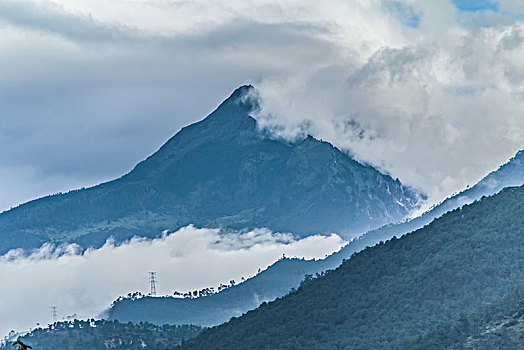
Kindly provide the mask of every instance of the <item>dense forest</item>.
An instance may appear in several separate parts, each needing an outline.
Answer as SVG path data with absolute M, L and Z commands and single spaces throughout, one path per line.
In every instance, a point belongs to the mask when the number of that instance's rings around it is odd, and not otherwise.
M 454 322 L 501 298 L 524 280 L 524 247 L 521 242 L 524 232 L 524 187 L 504 189 L 501 193 L 448 213 L 425 227 L 410 234 L 364 250 L 343 263 L 339 268 L 316 279 L 309 279 L 297 290 L 271 303 L 263 303 L 259 308 L 220 326 L 205 330 L 201 335 L 182 343 L 182 349 L 230 349 L 234 348 L 257 349 L 397 349 L 404 348 L 441 322 Z
M 168 325 L 158 326 L 148 323 L 133 324 L 129 323 L 124 324 L 117 321 L 92 320 L 83 321 L 79 320 L 59 322 L 46 328 L 39 328 L 20 338 L 24 344 L 31 345 L 34 350 L 53 350 L 57 349 L 66 350 L 88 349 L 97 350 L 113 349 L 132 350 L 138 349 L 163 350 L 176 346 L 183 340 L 196 336 L 202 331 L 201 327 L 191 325 L 173 326 Z M 0 349 L 13 349 L 10 342 Z
M 406 350 L 480 350 L 503 349 L 524 349 L 524 286 L 521 286 L 500 300 L 467 317 L 462 317 L 454 323 L 442 323 L 425 336 L 418 339 Z

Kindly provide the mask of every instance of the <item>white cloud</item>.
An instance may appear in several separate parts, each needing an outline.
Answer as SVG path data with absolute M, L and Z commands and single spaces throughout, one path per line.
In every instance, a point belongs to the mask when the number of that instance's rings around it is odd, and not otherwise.
M 411 37 L 409 44 L 400 48 L 380 47 L 363 62 L 351 57 L 336 63 L 322 62 L 296 72 L 289 77 L 276 76 L 265 79 L 260 86 L 263 108 L 257 118 L 263 126 L 286 138 L 291 138 L 298 133 L 308 133 L 330 141 L 341 148 L 348 150 L 358 158 L 391 173 L 405 183 L 426 191 L 430 196 L 430 202 L 434 202 L 476 181 L 515 154 L 517 150 L 524 147 L 524 94 L 523 65 L 524 43 L 521 23 L 493 28 L 464 29 L 441 20 L 438 10 L 434 15 L 429 8 L 417 5 L 415 10 L 422 11 L 419 38 Z M 448 20 L 454 16 L 442 15 Z
M 522 1 L 516 0 L 498 0 L 499 7 L 501 11 L 516 15 L 520 15 L 524 14 L 524 5 Z
M 293 239 L 291 235 L 274 233 L 261 229 L 248 232 L 220 235 L 218 230 L 196 228 L 189 226 L 155 240 L 133 239 L 129 242 L 118 246 L 108 243 L 99 249 L 79 253 L 75 246 L 69 246 L 56 250 L 46 245 L 26 258 L 16 250 L 0 257 L 0 279 L 2 283 L 0 290 L 0 334 L 4 335 L 12 329 L 20 331 L 33 327 L 39 322 L 44 325 L 50 322 L 51 306 L 57 305 L 60 318 L 76 313 L 79 318 L 95 317 L 106 308 L 116 297 L 135 291 L 148 292 L 148 271 L 156 271 L 158 275 L 158 294 L 171 294 L 176 290 L 183 292 L 226 283 L 232 278 L 237 281 L 255 275 L 259 268 L 263 269 L 285 254 L 289 257 L 321 258 L 340 248 L 345 242 L 338 236 L 313 236 L 299 240 Z
M 206 115 L 237 86 L 248 82 L 260 87 L 266 114 L 276 115 L 276 120 L 261 116 L 264 125 L 283 128 L 288 136 L 303 131 L 325 139 L 398 177 L 405 183 L 425 190 L 434 201 L 475 181 L 507 159 L 523 145 L 522 106 L 524 67 L 520 6 L 510 1 L 500 1 L 501 12 L 483 11 L 473 14 L 456 10 L 450 1 L 391 0 L 355 1 L 332 0 L 324 2 L 231 0 L 226 2 L 173 0 L 133 1 L 86 0 L 7 0 L 0 2 L 0 65 L 9 68 L 0 74 L 0 185 L 0 208 L 7 208 L 29 198 L 117 177 L 158 148 L 170 136 L 181 127 Z

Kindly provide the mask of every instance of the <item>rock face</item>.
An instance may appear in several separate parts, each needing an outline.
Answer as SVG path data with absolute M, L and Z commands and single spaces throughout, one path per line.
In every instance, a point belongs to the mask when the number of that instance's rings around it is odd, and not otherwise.
M 32 201 L 0 214 L 0 254 L 12 248 L 35 248 L 46 242 L 75 242 L 84 247 L 96 247 L 101 245 L 112 235 L 117 242 L 136 236 L 156 237 L 164 230 L 174 230 L 190 224 L 233 230 L 258 227 L 266 227 L 276 231 L 291 232 L 300 237 L 318 233 L 336 232 L 347 237 L 402 219 L 417 205 L 418 195 L 392 178 L 356 161 L 330 144 L 310 137 L 295 143 L 272 139 L 258 129 L 256 121 L 250 115 L 259 105 L 252 96 L 253 86 L 243 86 L 238 89 L 212 113 L 207 118 L 182 129 L 154 154 L 139 164 L 129 173 L 120 178 L 94 187 L 51 196 Z

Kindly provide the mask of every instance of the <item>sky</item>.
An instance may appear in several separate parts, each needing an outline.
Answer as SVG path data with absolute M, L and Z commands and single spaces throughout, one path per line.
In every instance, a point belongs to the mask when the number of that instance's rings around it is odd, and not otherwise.
M 123 175 L 156 150 L 181 128 L 206 116 L 239 85 L 255 84 L 262 108 L 254 115 L 260 127 L 271 131 L 273 137 L 294 140 L 309 134 L 330 142 L 362 162 L 368 163 L 429 195 L 428 206 L 475 182 L 513 156 L 524 144 L 524 3 L 520 0 L 477 1 L 457 0 L 327 0 L 319 2 L 292 0 L 24 0 L 0 0 L 0 211 L 44 195 L 94 185 Z M 263 230 L 220 238 L 215 230 L 189 227 L 154 241 L 133 240 L 117 248 L 109 243 L 99 250 L 78 254 L 73 247 L 63 247 L 61 256 L 46 246 L 27 258 L 14 252 L 0 258 L 0 281 L 11 281 L 0 288 L 0 336 L 12 329 L 24 330 L 50 318 L 50 305 L 58 305 L 60 317 L 75 314 L 82 318 L 96 315 L 120 294 L 147 289 L 147 271 L 157 268 L 160 293 L 204 287 L 252 274 L 284 254 L 320 258 L 344 244 L 338 236 L 313 237 L 298 241 L 284 235 Z M 19 309 L 32 311 L 31 319 L 17 317 Z M 191 267 L 179 275 L 181 264 Z
M 274 131 L 275 136 L 293 139 L 309 133 L 330 142 L 359 159 L 428 194 L 432 203 L 475 182 L 512 156 L 524 143 L 523 95 L 524 91 L 524 27 L 521 21 L 524 7 L 518 0 L 453 1 L 384 0 L 356 1 L 329 0 L 318 3 L 286 0 L 234 0 L 230 1 L 182 0 L 2 0 L 0 8 L 0 211 L 41 196 L 95 184 L 121 176 L 157 149 L 183 126 L 203 118 L 237 87 L 248 82 L 256 85 L 263 100 L 261 113 L 256 116 L 261 126 Z

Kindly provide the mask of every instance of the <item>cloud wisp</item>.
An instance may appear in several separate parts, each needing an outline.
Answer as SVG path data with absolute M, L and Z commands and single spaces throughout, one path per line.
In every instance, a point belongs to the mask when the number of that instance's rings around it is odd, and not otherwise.
M 237 281 L 255 275 L 259 268 L 264 269 L 285 254 L 289 257 L 322 258 L 341 247 L 345 243 L 338 235 L 324 236 L 312 236 L 298 241 L 288 234 L 273 233 L 263 229 L 224 235 L 213 229 L 200 229 L 189 226 L 157 239 L 149 240 L 136 238 L 118 246 L 109 242 L 99 249 L 81 252 L 73 245 L 55 249 L 47 245 L 27 257 L 13 250 L 0 258 L 0 279 L 2 283 L 0 290 L 0 334 L 5 335 L 11 330 L 23 331 L 40 324 L 44 326 L 51 321 L 51 306 L 58 306 L 59 319 L 76 314 L 80 318 L 95 317 L 108 307 L 118 296 L 137 291 L 148 294 L 148 271 L 156 271 L 158 276 L 158 295 L 171 295 L 175 290 L 185 292 L 226 283 L 233 279 Z

